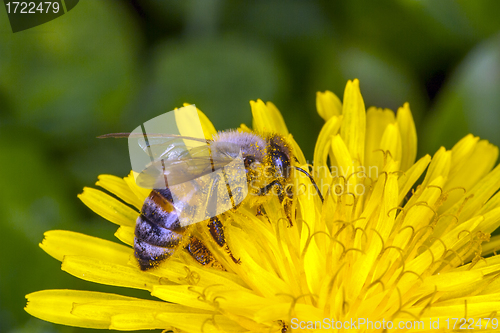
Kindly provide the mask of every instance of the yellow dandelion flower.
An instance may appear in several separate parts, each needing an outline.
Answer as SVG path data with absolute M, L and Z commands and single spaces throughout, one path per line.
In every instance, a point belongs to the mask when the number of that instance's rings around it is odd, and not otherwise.
M 79 197 L 93 211 L 119 226 L 115 235 L 124 245 L 69 231 L 48 231 L 41 245 L 42 249 L 62 263 L 62 270 L 82 279 L 103 284 L 147 290 L 158 300 L 147 300 L 97 292 L 64 290 L 44 290 L 27 295 L 26 311 L 35 317 L 64 325 L 121 330 L 159 329 L 187 332 L 283 332 L 294 329 L 306 331 L 325 329 L 366 332 L 403 328 L 407 331 L 445 331 L 462 328 L 493 332 L 498 326 L 500 298 L 500 258 L 494 251 L 500 244 L 500 237 L 489 237 L 500 223 L 500 167 L 494 167 L 498 154 L 498 148 L 471 135 L 465 137 L 450 150 L 440 148 L 433 157 L 425 156 L 416 161 L 417 137 L 409 105 L 405 104 L 396 112 L 374 108 L 365 109 L 358 82 L 354 80 L 346 85 L 343 103 L 331 92 L 317 93 L 317 109 L 325 123 L 318 137 L 312 165 L 308 165 L 302 153 L 290 134 L 278 109 L 271 103 L 251 102 L 254 132 L 278 132 L 288 140 L 301 168 L 310 170 L 324 198 L 323 203 L 307 176 L 299 173 L 294 176 L 296 193 L 292 205 L 294 213 L 288 216 L 278 198 L 272 197 L 263 203 L 263 215 L 246 203 L 222 216 L 227 244 L 240 263 L 228 259 L 228 253 L 212 242 L 205 244 L 226 270 L 202 266 L 181 250 L 156 269 L 140 271 L 132 249 L 135 222 L 143 203 L 149 192 L 136 186 L 132 175 L 122 178 L 102 174 L 96 184 L 122 201 L 99 190 L 86 187 Z M 215 134 L 215 129 L 204 115 L 202 119 L 205 134 Z M 421 184 L 415 184 L 427 169 Z M 250 130 L 242 124 L 241 130 Z

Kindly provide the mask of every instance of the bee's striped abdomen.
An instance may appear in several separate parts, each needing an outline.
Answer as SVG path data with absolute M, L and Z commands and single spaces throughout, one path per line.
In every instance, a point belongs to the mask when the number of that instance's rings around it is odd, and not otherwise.
M 136 222 L 134 245 L 134 252 L 140 266 L 141 270 L 146 270 L 154 267 L 171 256 L 174 252 L 176 248 L 182 240 L 185 229 L 180 226 L 177 212 L 172 204 L 172 197 L 169 189 L 153 190 L 149 196 L 145 201 L 140 214 Z
M 153 190 L 145 201 L 140 214 L 152 222 L 161 227 L 172 230 L 183 230 L 180 224 L 177 212 L 172 203 L 173 200 L 169 189 L 156 190 Z

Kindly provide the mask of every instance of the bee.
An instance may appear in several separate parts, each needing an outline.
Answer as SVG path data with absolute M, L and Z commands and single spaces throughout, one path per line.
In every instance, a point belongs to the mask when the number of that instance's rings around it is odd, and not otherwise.
M 275 193 L 281 202 L 294 196 L 288 187 L 292 176 L 292 169 L 302 172 L 308 176 L 322 200 L 322 196 L 311 175 L 303 169 L 293 165 L 295 159 L 290 145 L 283 136 L 276 134 L 260 134 L 231 130 L 217 133 L 211 140 L 172 135 L 150 135 L 142 149 L 150 154 L 153 159 L 146 170 L 136 179 L 137 185 L 153 189 L 145 201 L 136 222 L 134 245 L 134 253 L 140 269 L 144 271 L 154 268 L 172 256 L 178 249 L 183 248 L 200 264 L 225 270 L 202 241 L 193 231 L 195 226 L 184 221 L 191 219 L 195 222 L 202 219 L 210 236 L 218 246 L 224 249 L 236 264 L 240 260 L 233 256 L 227 244 L 220 216 L 216 214 L 220 206 L 229 204 L 231 209 L 237 209 L 241 201 L 246 193 L 243 188 L 248 189 L 248 196 L 252 197 L 254 207 L 265 202 L 269 193 Z M 229 188 L 227 172 L 223 173 L 223 177 L 213 178 L 208 182 L 196 180 L 223 168 L 227 168 L 238 157 L 242 159 L 244 178 L 245 185 Z M 203 145 L 193 148 L 186 149 L 185 140 L 198 141 Z M 106 134 L 100 137 L 129 137 L 129 133 Z M 187 183 L 191 185 L 177 193 L 176 199 L 173 188 Z M 224 200 L 220 198 L 221 189 L 229 191 L 229 196 Z M 163 153 L 151 153 L 151 147 L 160 148 L 155 150 Z M 199 197 L 204 194 L 206 198 L 200 202 Z M 285 209 L 290 210 L 290 205 L 285 204 Z M 211 208 L 213 212 L 207 213 Z

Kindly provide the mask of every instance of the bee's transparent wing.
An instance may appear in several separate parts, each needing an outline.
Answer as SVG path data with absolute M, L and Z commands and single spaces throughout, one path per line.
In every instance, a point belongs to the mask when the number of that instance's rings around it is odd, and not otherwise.
M 131 133 L 127 135 L 128 141 L 129 151 L 132 168 L 136 173 L 141 173 L 150 163 L 158 160 L 175 159 L 179 158 L 188 151 L 197 146 L 205 146 L 212 141 L 202 138 L 187 136 L 183 136 L 175 134 L 156 134 L 156 131 L 149 133 L 142 130 L 142 127 L 138 127 Z M 107 137 L 124 137 L 126 133 L 120 133 L 104 136 Z M 151 119 L 148 123 L 152 122 Z
M 139 186 L 153 189 L 169 188 L 173 199 L 173 204 L 179 214 L 179 218 L 182 226 L 206 220 L 212 217 L 219 215 L 241 203 L 248 193 L 246 171 L 242 155 L 239 146 L 231 143 L 211 142 L 210 144 L 193 148 L 185 151 L 173 159 L 163 159 L 151 162 L 138 176 L 136 181 Z
M 210 219 L 227 211 L 234 208 L 244 200 L 248 193 L 246 172 L 242 156 L 239 154 L 237 158 L 232 158 L 228 164 L 226 159 L 222 164 L 215 163 L 219 166 L 213 171 L 208 172 L 203 175 L 188 181 L 182 182 L 169 187 L 171 191 L 173 200 L 173 205 L 179 213 L 179 219 L 181 226 L 185 226 Z
M 143 134 L 137 133 L 117 133 L 100 137 L 121 137 L 127 135 L 130 144 L 134 145 L 134 141 L 150 158 L 151 161 L 162 159 L 175 158 L 184 152 L 198 146 L 202 146 L 211 143 L 211 140 L 203 139 L 192 137 L 169 134 L 148 134 L 146 138 Z
M 166 151 L 165 156 L 168 158 L 162 158 L 149 163 L 139 174 L 136 178 L 137 185 L 144 188 L 155 189 L 159 189 L 169 187 L 209 174 L 221 169 L 239 157 L 239 146 L 228 143 L 219 143 L 211 142 L 210 144 L 188 149 L 184 145 L 179 145 Z

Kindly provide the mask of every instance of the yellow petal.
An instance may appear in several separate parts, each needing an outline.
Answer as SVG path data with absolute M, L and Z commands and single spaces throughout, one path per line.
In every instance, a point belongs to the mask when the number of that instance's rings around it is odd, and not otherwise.
M 223 287 L 215 287 L 206 290 L 207 296 L 215 297 L 219 297 L 218 302 L 221 309 L 226 309 L 237 315 L 247 316 L 252 314 L 259 309 L 260 309 L 269 304 L 270 301 L 273 302 L 289 300 L 289 296 L 286 296 L 277 290 L 275 295 L 263 297 L 252 292 L 236 290 L 237 291 L 229 290 L 223 290 Z M 230 297 L 234 297 L 237 299 L 230 299 Z
M 459 221 L 465 221 L 475 215 L 489 198 L 494 194 L 495 194 L 500 187 L 500 166 L 497 166 L 488 174 L 479 181 L 471 190 L 467 192 L 466 196 L 449 209 L 446 213 L 456 213 L 460 209 Z M 462 207 L 465 200 L 466 204 Z
M 275 105 L 271 102 L 267 102 L 266 105 L 268 109 L 269 115 L 272 119 L 275 129 L 276 132 L 283 135 L 288 135 L 289 133 L 282 115 L 281 113 Z
M 500 256 L 496 255 L 491 257 L 485 258 L 477 262 L 473 263 L 472 262 L 462 266 L 455 268 L 454 271 L 465 271 L 474 270 L 481 271 L 485 275 L 489 275 L 500 270 Z M 496 237 L 492 237 L 492 239 L 494 238 Z
M 466 272 L 450 272 L 437 275 L 430 276 L 425 279 L 423 284 L 420 287 L 421 290 L 425 290 L 431 292 L 435 290 L 440 291 L 451 291 L 462 288 L 470 284 L 475 281 L 482 279 L 483 275 L 480 271 L 468 271 Z
M 464 236 L 463 230 L 472 231 L 476 226 L 480 224 L 484 217 L 475 217 L 460 225 L 459 225 L 448 232 L 439 237 L 441 241 L 433 244 L 428 250 L 411 261 L 409 263 L 406 267 L 419 274 L 421 274 L 435 258 L 441 257 L 445 252 L 444 245 L 447 249 L 451 249 L 456 251 L 462 246 L 468 242 L 468 238 Z M 452 259 L 459 263 L 454 265 L 458 265 L 463 264 L 462 259 L 459 255 Z M 451 262 L 450 265 L 453 265 Z
M 40 245 L 43 250 L 56 259 L 60 261 L 67 255 L 84 255 L 90 257 L 109 261 L 114 263 L 126 265 L 132 252 L 131 248 L 102 239 L 74 232 L 61 230 L 52 230 L 44 233 L 44 239 Z
M 431 183 L 438 177 L 447 178 L 451 165 L 451 161 L 452 155 L 450 151 L 446 151 L 445 147 L 441 147 L 435 154 L 432 159 L 421 186 L 423 188 L 427 187 Z
M 425 309 L 422 307 L 415 307 L 407 310 L 409 318 L 416 318 L 412 316 L 418 316 L 421 320 L 425 320 L 425 322 L 429 322 L 429 318 L 435 319 L 440 318 L 440 326 L 443 330 L 447 328 L 446 319 L 449 319 L 449 327 L 452 328 L 455 321 L 452 318 L 467 318 L 480 317 L 487 318 L 493 312 L 492 309 L 500 309 L 500 301 L 492 299 L 493 300 L 476 303 L 471 303 L 467 302 L 467 304 L 463 303 L 458 305 L 452 305 L 440 306 L 434 305 Z M 425 312 L 425 317 L 420 314 Z M 461 326 L 458 323 L 456 327 Z
M 164 285 L 162 286 L 154 286 L 153 290 L 151 295 L 159 298 L 167 302 L 177 304 L 183 305 L 190 308 L 211 311 L 213 311 L 216 307 L 214 303 L 206 302 L 198 296 L 203 295 L 203 288 L 196 287 L 188 285 Z
M 474 142 L 471 147 L 459 163 L 453 163 L 454 159 L 452 155 L 452 166 L 450 172 L 448 181 L 444 189 L 444 191 L 459 187 L 468 191 L 478 182 L 491 171 L 498 157 L 498 148 L 490 144 L 486 141 L 482 140 L 476 143 L 472 138 L 470 141 Z M 446 201 L 440 210 L 441 211 L 445 211 L 459 200 L 464 194 L 463 190 L 456 190 L 450 192 Z M 453 149 L 451 154 L 455 155 L 455 151 Z
M 132 192 L 136 195 L 140 202 L 144 202 L 151 192 L 151 189 L 146 189 L 138 186 L 135 181 L 137 175 L 138 174 L 133 171 L 131 171 L 131 172 L 128 176 L 124 178 L 124 180 L 129 187 Z
M 91 188 L 85 187 L 83 193 L 78 195 L 79 199 L 92 210 L 99 215 L 112 222 L 119 225 L 130 226 L 134 226 L 139 213 L 126 205 L 101 191 Z
M 402 107 L 398 109 L 397 114 L 397 121 L 399 130 L 401 137 L 402 147 L 401 170 L 404 171 L 408 170 L 415 161 L 416 156 L 417 152 L 417 137 L 416 130 L 412 115 L 409 107 L 409 103 L 405 103 Z
M 414 231 L 426 227 L 434 216 L 434 210 L 429 208 L 430 207 L 434 206 L 439 199 L 441 194 L 439 187 L 444 183 L 443 177 L 438 177 L 427 187 L 420 187 L 411 198 L 405 206 L 405 213 L 403 213 L 398 216 L 398 220 L 402 220 L 401 229 L 396 235 L 393 245 L 403 249 L 407 246 L 412 236 Z
M 399 194 L 398 203 L 401 203 L 412 187 L 422 174 L 427 167 L 431 160 L 431 158 L 428 154 L 420 159 L 414 164 L 400 177 L 398 181 L 399 185 Z
M 339 134 L 332 138 L 331 143 L 332 150 L 336 159 L 337 163 L 338 171 L 339 175 L 345 179 L 349 178 L 349 182 L 356 186 L 356 181 L 357 177 L 353 176 L 356 172 L 355 164 L 352 158 L 347 146 Z M 349 191 L 353 193 L 355 191 Z
M 102 174 L 104 175 L 99 175 L 96 185 L 100 186 L 118 197 L 124 201 L 134 206 L 140 210 L 143 204 L 143 200 L 141 201 L 131 190 L 129 186 L 126 181 L 122 178 L 111 175 L 106 175 Z
M 491 254 L 500 252 L 500 235 L 496 235 L 491 237 L 489 242 L 482 244 L 482 256 L 486 256 Z
M 391 156 L 394 161 L 401 161 L 402 153 L 402 144 L 400 139 L 400 135 L 398 127 L 396 124 L 389 124 L 386 128 L 382 137 L 380 144 L 380 148 L 385 152 L 390 152 Z M 398 168 L 399 170 L 402 168 Z
M 140 271 L 138 267 L 128 266 L 117 264 L 107 261 L 99 260 L 95 258 L 83 256 L 65 256 L 62 263 L 61 269 L 81 279 L 88 281 L 109 285 L 119 286 L 147 290 L 151 291 L 154 285 L 160 284 L 160 278 L 149 273 Z
M 217 132 L 211 121 L 209 119 L 202 111 L 197 108 L 198 115 L 204 135 L 206 139 L 212 139 L 212 136 L 217 133 Z M 184 107 L 191 105 L 192 104 L 186 103 L 183 104 Z M 188 136 L 190 136 L 187 134 L 183 134 Z
M 331 182 L 332 178 L 329 167 L 327 163 L 327 159 L 331 146 L 331 141 L 334 136 L 337 135 L 340 128 L 341 122 L 341 117 L 333 116 L 324 124 L 321 130 L 316 143 L 314 153 L 314 178 L 320 183 L 318 185 L 322 190 L 324 186 L 329 186 Z
M 245 332 L 247 330 L 240 326 L 235 322 L 224 316 L 218 316 L 211 314 L 198 314 L 176 313 L 159 313 L 157 318 L 167 324 L 175 327 L 186 332 L 197 332 L 201 333 L 220 332 Z
M 484 233 L 489 233 L 487 234 L 494 232 L 496 228 L 497 229 L 500 219 L 500 207 L 491 210 L 483 214 L 484 220 L 478 225 L 474 231 L 480 231 Z
M 173 258 L 168 261 L 169 264 L 161 265 L 152 272 L 156 275 L 161 276 L 173 282 L 183 284 L 195 284 L 200 287 L 207 287 L 213 283 L 213 281 L 217 281 L 229 288 L 236 289 L 241 288 L 246 290 L 246 286 L 240 277 L 233 273 L 212 269 L 214 270 L 207 270 L 202 266 L 197 263 L 193 263 L 194 265 L 187 264 L 184 262 L 179 262 Z
M 164 302 L 136 299 L 130 299 L 128 300 L 118 300 L 98 301 L 87 303 L 75 303 L 72 314 L 82 318 L 91 318 L 110 321 L 110 329 L 130 330 L 149 329 L 158 329 L 165 328 L 165 324 L 156 318 L 156 314 L 160 312 L 174 312 L 172 313 L 187 312 L 189 313 L 193 310 L 174 304 L 169 304 Z
M 306 160 L 304 155 L 300 147 L 294 139 L 292 135 L 293 134 L 288 134 L 288 135 L 286 138 L 287 142 L 291 145 L 292 151 L 294 155 L 297 159 L 298 160 L 300 165 L 305 165 L 307 161 Z
M 320 273 L 325 269 L 324 266 L 325 259 L 323 254 L 319 250 L 314 237 L 313 237 L 310 242 L 306 250 L 304 258 L 304 269 L 306 276 L 307 284 L 311 293 L 317 295 L 321 286 L 323 276 L 324 275 Z
M 241 261 L 245 263 L 242 269 L 238 272 L 247 284 L 254 288 L 266 296 L 272 297 L 278 293 L 284 293 L 291 294 L 290 286 L 288 285 L 276 275 L 260 266 L 254 259 L 258 259 L 248 254 L 245 249 L 241 249 L 238 253 Z M 236 239 L 236 237 L 232 237 Z
M 281 134 L 285 136 L 288 134 L 288 131 L 282 116 L 278 109 L 269 101 L 266 106 L 263 101 L 259 99 L 257 102 L 251 101 L 250 102 L 253 118 L 253 127 L 254 131 L 277 133 Z
M 31 315 L 44 320 L 59 324 L 79 327 L 105 329 L 109 327 L 110 323 L 110 319 L 96 318 L 84 318 L 73 315 L 72 311 L 75 304 L 82 304 L 100 301 L 117 301 L 138 300 L 133 298 L 119 295 L 85 291 L 65 290 L 44 290 L 26 295 L 27 303 L 25 310 Z
M 150 311 L 140 311 L 129 313 L 121 313 L 113 315 L 110 319 L 111 323 L 109 329 L 112 330 L 129 331 L 162 329 L 163 332 L 167 331 L 172 331 L 175 329 L 171 326 L 166 326 L 164 322 L 158 319 L 156 315 L 157 311 L 152 310 Z
M 392 229 L 394 224 L 394 220 L 396 212 L 393 208 L 397 207 L 398 189 L 398 182 L 396 174 L 392 173 L 387 175 L 387 178 L 384 191 L 382 202 L 380 206 L 380 212 L 377 223 L 375 227 L 384 241 L 385 242 L 387 241 Z
M 134 233 L 134 229 L 133 227 L 125 226 L 120 226 L 114 235 L 119 239 L 119 240 L 128 245 L 133 246 L 135 234 Z
M 243 132 L 248 132 L 246 133 L 253 132 L 248 126 L 242 123 L 238 129 Z
M 479 140 L 479 137 L 474 137 L 471 133 L 463 138 L 453 146 L 452 151 L 453 157 L 452 162 L 456 172 L 461 168 L 463 164 L 467 163 L 469 157 L 474 150 L 476 145 Z
M 336 95 L 329 91 L 325 91 L 324 93 L 320 92 L 317 92 L 316 99 L 316 106 L 318 114 L 327 122 L 331 117 L 336 116 L 340 116 L 342 113 L 342 104 L 340 100 Z
M 381 150 L 380 144 L 385 130 L 389 124 L 395 123 L 394 111 L 387 109 L 379 109 L 371 106 L 367 111 L 366 118 L 366 135 L 365 158 L 365 165 L 370 166 L 375 166 L 380 170 L 382 170 L 384 161 L 384 154 Z
M 480 295 L 469 295 L 462 297 L 457 297 L 454 299 L 450 299 L 443 301 L 436 303 L 436 306 L 443 307 L 454 305 L 462 306 L 465 311 L 465 302 L 467 302 L 467 305 L 484 303 L 494 300 L 496 301 L 500 299 L 500 293 L 490 293 L 492 294 Z M 490 318 L 491 319 L 496 317 L 498 320 L 498 315 L 494 314 L 492 311 L 482 318 Z M 485 321 L 487 320 L 483 319 L 483 329 L 480 331 L 485 331 Z M 492 328 L 490 322 L 488 327 Z M 493 330 L 493 332 L 497 332 L 499 330 Z M 494 315 L 492 317 L 488 316 L 492 314 Z M 477 325 L 476 328 L 480 328 Z
M 366 115 L 364 102 L 359 89 L 359 82 L 356 78 L 354 81 L 349 81 L 346 86 L 344 95 L 343 108 L 343 124 L 341 128 L 341 135 L 353 159 L 358 161 L 360 165 L 364 165 L 365 130 L 366 132 Z
M 295 319 L 300 318 L 301 321 L 321 321 L 325 318 L 324 315 L 321 315 L 321 311 L 315 307 L 311 305 L 299 303 L 294 304 L 289 302 L 285 303 L 275 303 L 265 306 L 255 313 L 254 319 L 258 322 L 263 322 L 276 321 L 285 318 L 289 317 L 291 309 Z M 292 327 L 292 332 L 294 331 Z

